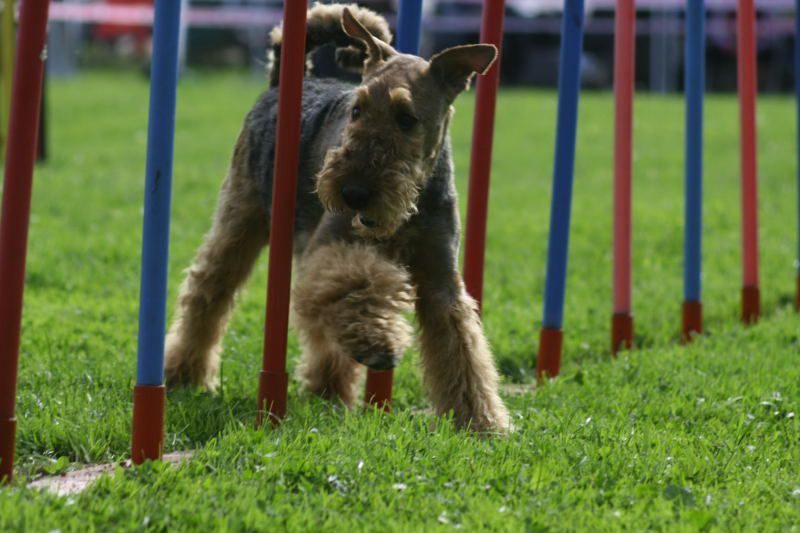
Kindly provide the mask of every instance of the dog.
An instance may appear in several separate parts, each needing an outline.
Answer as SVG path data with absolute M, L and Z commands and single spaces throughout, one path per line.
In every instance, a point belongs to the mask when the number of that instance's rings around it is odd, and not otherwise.
M 493 45 L 479 44 L 449 48 L 427 60 L 396 51 L 389 43 L 392 37 L 387 23 L 380 15 L 356 5 L 315 5 L 308 11 L 306 53 L 333 42 L 340 67 L 361 72 L 361 84 L 306 76 L 303 92 L 294 242 L 297 273 L 292 295 L 293 322 L 301 338 L 302 354 L 297 373 L 306 391 L 353 406 L 356 386 L 364 366 L 379 370 L 392 369 L 412 342 L 413 330 L 404 316 L 415 310 L 420 327 L 419 344 L 424 383 L 437 414 L 451 414 L 457 426 L 479 431 L 503 432 L 509 429 L 509 415 L 498 393 L 498 376 L 474 300 L 466 292 L 458 267 L 460 224 L 448 132 L 454 101 L 476 74 L 486 73 L 498 55 Z M 277 92 L 282 27 L 271 32 L 273 59 L 269 90 L 261 96 L 247 116 L 235 147 L 229 170 L 220 191 L 212 226 L 181 284 L 176 315 L 166 338 L 165 373 L 168 385 L 192 385 L 214 390 L 218 385 L 220 345 L 236 295 L 269 239 L 276 134 Z

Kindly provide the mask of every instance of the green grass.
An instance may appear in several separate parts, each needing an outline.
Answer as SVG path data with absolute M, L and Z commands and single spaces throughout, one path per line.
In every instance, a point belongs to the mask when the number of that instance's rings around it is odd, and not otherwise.
M 612 146 L 612 99 L 608 93 L 582 95 L 562 377 L 531 393 L 506 397 L 518 430 L 507 438 L 483 438 L 453 430 L 450 424 L 419 412 L 425 406 L 414 353 L 410 353 L 397 373 L 394 414 L 348 411 L 301 395 L 292 382 L 288 417 L 279 429 L 254 430 L 255 396 L 261 349 L 266 262 L 264 257 L 241 300 L 226 339 L 221 392 L 216 396 L 184 390 L 169 393 L 166 450 L 199 449 L 197 457 L 180 468 L 155 464 L 115 473 L 79 496 L 59 498 L 25 488 L 26 480 L 81 464 L 123 460 L 129 456 L 131 393 L 135 371 L 138 283 L 147 107 L 147 81 L 134 75 L 91 75 L 51 83 L 52 159 L 37 171 L 30 236 L 19 386 L 18 477 L 13 487 L 0 490 L 0 530 L 44 531 L 214 529 L 367 530 L 492 529 L 515 530 L 786 530 L 800 521 L 800 365 L 800 321 L 791 308 L 795 253 L 795 135 L 793 102 L 788 98 L 763 98 L 759 103 L 763 321 L 750 329 L 737 324 L 740 262 L 737 110 L 733 96 L 710 96 L 707 107 L 705 293 L 708 335 L 686 348 L 678 344 L 681 296 L 683 104 L 678 97 L 639 96 L 636 104 L 634 277 L 637 350 L 612 362 L 609 355 Z M 556 102 L 553 92 L 504 91 L 499 103 L 486 273 L 485 327 L 507 382 L 531 383 L 541 315 Z M 264 84 L 261 80 L 195 74 L 186 77 L 179 88 L 169 301 L 171 310 L 177 284 L 209 224 L 217 190 L 242 119 Z M 473 102 L 470 94 L 460 101 L 452 129 L 460 189 L 464 193 Z M 290 367 L 299 355 L 294 336 L 290 338 Z

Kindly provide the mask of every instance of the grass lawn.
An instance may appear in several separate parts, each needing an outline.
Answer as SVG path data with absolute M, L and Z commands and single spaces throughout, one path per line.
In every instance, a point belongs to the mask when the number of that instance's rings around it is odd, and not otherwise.
M 747 329 L 737 323 L 740 280 L 740 237 L 737 106 L 734 96 L 710 96 L 707 106 L 704 295 L 708 334 L 687 348 L 679 346 L 682 262 L 683 103 L 679 97 L 640 96 L 636 102 L 634 271 L 637 350 L 612 361 L 608 352 L 611 303 L 612 97 L 606 93 L 584 93 L 581 103 L 562 377 L 533 392 L 506 396 L 518 430 L 507 438 L 483 438 L 455 431 L 449 423 L 419 412 L 426 407 L 413 351 L 396 373 L 394 414 L 350 411 L 302 395 L 291 383 L 289 415 L 279 429 L 254 430 L 255 399 L 261 351 L 266 255 L 243 294 L 226 340 L 219 395 L 182 390 L 169 393 L 166 450 L 198 449 L 194 459 L 180 467 L 153 464 L 114 473 L 78 496 L 61 498 L 25 488 L 25 481 L 85 464 L 119 461 L 129 457 L 131 397 L 135 368 L 140 248 L 147 107 L 147 80 L 131 74 L 92 74 L 52 83 L 50 91 L 52 158 L 37 171 L 30 236 L 19 383 L 18 476 L 12 488 L 0 489 L 0 531 L 93 530 L 419 530 L 460 528 L 518 530 L 786 530 L 800 521 L 800 371 L 800 320 L 791 308 L 796 247 L 794 103 L 787 97 L 763 97 L 759 104 L 763 321 Z M 542 303 L 556 102 L 553 92 L 504 91 L 499 101 L 486 274 L 485 327 L 506 382 L 532 385 Z M 208 227 L 217 192 L 242 118 L 265 83 L 232 75 L 189 74 L 179 90 L 170 270 L 170 311 L 181 275 Z M 460 190 L 465 194 L 473 99 L 462 97 L 452 128 Z M 298 344 L 290 337 L 290 367 L 297 361 Z

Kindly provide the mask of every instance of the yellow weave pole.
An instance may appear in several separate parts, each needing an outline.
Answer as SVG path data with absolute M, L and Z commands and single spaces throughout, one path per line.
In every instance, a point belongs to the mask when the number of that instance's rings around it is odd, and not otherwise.
M 3 108 L 0 108 L 0 145 L 4 150 L 6 139 L 10 110 L 10 105 L 12 89 L 15 40 L 14 18 L 14 0 L 2 0 L 2 31 L 0 35 L 0 76 L 2 79 L 2 84 L 0 104 Z

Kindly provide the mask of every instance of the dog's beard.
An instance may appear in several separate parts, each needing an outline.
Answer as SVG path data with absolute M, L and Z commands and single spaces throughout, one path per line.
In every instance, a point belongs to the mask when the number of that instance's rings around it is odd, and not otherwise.
M 362 210 L 354 211 L 345 204 L 340 193 L 342 185 L 354 174 L 364 174 L 371 171 L 360 168 L 350 160 L 343 157 L 345 148 L 337 148 L 328 152 L 322 169 L 318 175 L 316 192 L 324 208 L 331 213 L 352 213 L 352 226 L 356 234 L 362 238 L 385 239 L 390 237 L 418 211 L 417 204 L 425 177 L 423 164 L 401 160 L 388 163 L 372 171 L 375 176 L 374 181 L 376 185 L 375 196 L 370 202 L 368 207 Z

